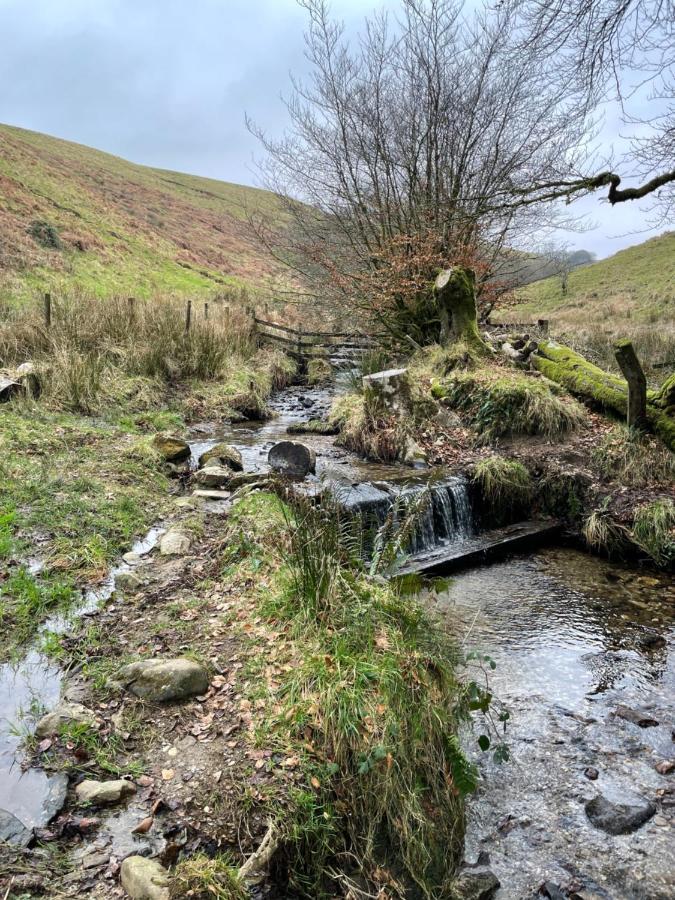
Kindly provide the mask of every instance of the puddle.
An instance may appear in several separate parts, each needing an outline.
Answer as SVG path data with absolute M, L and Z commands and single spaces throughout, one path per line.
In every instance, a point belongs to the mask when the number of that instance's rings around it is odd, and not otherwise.
M 122 563 L 111 571 L 105 581 L 84 593 L 80 604 L 65 614 L 58 614 L 51 617 L 41 626 L 35 643 L 19 662 L 0 664 L 0 810 L 8 811 L 28 827 L 43 827 L 63 805 L 67 780 L 62 775 L 50 775 L 38 768 L 23 770 L 21 744 L 26 734 L 32 732 L 36 722 L 44 712 L 56 706 L 60 698 L 64 672 L 38 649 L 41 636 L 48 632 L 62 633 L 69 627 L 74 619 L 92 612 L 114 592 L 117 575 L 130 570 L 130 565 Z M 163 533 L 163 529 L 154 527 L 132 547 L 132 552 L 142 557 L 154 547 Z

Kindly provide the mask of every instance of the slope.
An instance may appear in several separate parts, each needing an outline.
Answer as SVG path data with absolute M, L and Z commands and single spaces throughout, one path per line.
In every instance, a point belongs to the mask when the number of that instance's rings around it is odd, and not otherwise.
M 276 200 L 272 194 L 252 188 L 133 164 L 117 157 L 81 145 L 10 126 L 0 125 L 0 301 L 11 302 L 27 298 L 42 290 L 82 289 L 103 296 L 118 292 L 143 297 L 156 293 L 197 294 L 217 291 L 220 286 L 260 286 L 269 283 L 276 269 L 273 259 L 260 246 L 246 226 L 249 211 L 274 211 Z

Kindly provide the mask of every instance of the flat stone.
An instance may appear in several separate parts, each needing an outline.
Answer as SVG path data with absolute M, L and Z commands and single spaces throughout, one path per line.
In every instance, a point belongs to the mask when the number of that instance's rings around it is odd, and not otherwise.
M 200 489 L 194 491 L 192 496 L 198 498 L 213 500 L 223 500 L 229 498 L 232 492 L 220 490 L 210 490 Z
M 104 782 L 86 779 L 80 783 L 75 790 L 78 802 L 95 806 L 104 805 L 111 805 L 118 802 L 135 793 L 136 789 L 132 783 L 122 779 Z
M 95 715 L 88 709 L 81 704 L 62 702 L 55 709 L 48 713 L 39 720 L 35 729 L 35 736 L 40 739 L 58 733 L 61 727 L 73 722 L 86 725 L 95 728 L 97 723 Z
M 315 473 L 316 467 L 316 456 L 314 450 L 301 443 L 293 441 L 281 441 L 274 445 L 268 453 L 268 461 L 273 471 L 289 476 L 298 477 L 304 477 L 311 473 Z
M 20 820 L 7 811 L 0 809 L 0 842 L 5 842 L 18 847 L 26 847 L 30 842 L 33 836 L 33 831 L 25 826 Z
M 157 659 L 141 660 L 123 667 L 118 674 L 116 680 L 135 695 L 156 702 L 165 702 L 185 699 L 205 693 L 209 684 L 209 677 L 205 668 L 194 660 L 183 658 L 175 659 Z
M 153 445 L 165 460 L 172 463 L 181 462 L 187 459 L 191 456 L 191 450 L 187 442 L 179 438 L 173 436 L 159 433 L 153 439 Z
M 597 796 L 585 804 L 585 811 L 592 824 L 597 828 L 609 834 L 616 835 L 632 833 L 642 826 L 654 816 L 656 809 L 654 805 L 648 801 L 632 804 L 620 804 L 611 802 L 601 795 Z
M 128 571 L 124 571 L 118 573 L 115 577 L 115 586 L 117 590 L 124 592 L 131 592 L 139 590 L 144 584 L 143 578 L 134 572 Z
M 614 715 L 638 726 L 642 728 L 655 727 L 660 723 L 646 712 L 641 710 L 631 708 L 620 704 L 614 711 Z
M 223 466 L 210 463 L 194 474 L 194 482 L 204 488 L 215 488 L 224 487 L 228 485 L 232 477 L 232 469 Z
M 171 528 L 163 536 L 160 543 L 160 552 L 162 556 L 177 555 L 183 555 L 189 552 L 191 542 L 189 536 L 182 531 L 176 528 Z
M 121 871 L 121 883 L 128 896 L 135 900 L 169 900 L 169 874 L 157 861 L 140 856 L 129 856 L 122 862 Z
M 225 443 L 219 443 L 214 446 L 200 455 L 199 460 L 199 464 L 200 468 L 205 467 L 210 461 L 228 468 L 232 471 L 237 472 L 243 471 L 243 460 L 240 452 L 233 447 Z

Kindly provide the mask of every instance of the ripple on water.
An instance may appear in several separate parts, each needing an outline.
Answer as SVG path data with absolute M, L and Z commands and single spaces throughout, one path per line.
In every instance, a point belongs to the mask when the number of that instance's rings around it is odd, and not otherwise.
M 474 859 L 480 850 L 490 851 L 493 868 L 503 883 L 498 898 L 531 897 L 546 878 L 563 885 L 574 877 L 610 898 L 662 898 L 675 896 L 675 849 L 673 812 L 659 792 L 672 788 L 672 781 L 655 773 L 655 762 L 675 755 L 671 732 L 675 694 L 675 592 L 671 579 L 624 569 L 572 550 L 554 549 L 463 573 L 453 578 L 447 590 L 428 599 L 445 624 L 467 648 L 487 651 L 497 663 L 490 685 L 509 708 L 512 718 L 507 736 L 513 760 L 499 767 L 487 755 L 475 754 L 483 775 L 479 792 L 469 805 L 467 856 Z M 656 801 L 661 813 L 632 835 L 610 837 L 589 824 L 583 804 L 599 792 L 618 803 L 645 798 Z M 644 730 L 611 714 L 618 704 L 650 709 L 660 726 Z M 599 769 L 598 781 L 589 781 L 583 774 L 588 766 Z M 467 736 L 467 745 L 473 755 L 475 736 Z

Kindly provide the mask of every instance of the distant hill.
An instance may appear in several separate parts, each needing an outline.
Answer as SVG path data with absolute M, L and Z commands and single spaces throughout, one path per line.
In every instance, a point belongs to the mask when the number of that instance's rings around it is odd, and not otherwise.
M 610 257 L 577 269 L 570 274 L 566 295 L 562 293 L 560 278 L 552 277 L 529 285 L 517 291 L 518 309 L 524 313 L 548 313 L 550 318 L 558 318 L 582 306 L 587 309 L 616 307 L 646 321 L 662 315 L 672 319 L 675 315 L 675 232 L 668 232 L 637 245 L 627 248 Z
M 0 302 L 20 300 L 40 291 L 79 288 L 102 295 L 119 292 L 142 297 L 158 292 L 189 294 L 213 293 L 223 286 L 266 284 L 275 272 L 275 263 L 246 230 L 248 210 L 274 211 L 277 199 L 268 192 L 219 181 L 141 166 L 84 146 L 10 126 L 0 125 Z
M 593 263 L 595 257 L 589 251 L 583 250 L 563 252 L 558 260 L 541 253 L 528 253 L 513 250 L 505 252 L 497 266 L 495 279 L 520 287 L 558 275 L 563 266 L 570 271 L 579 267 Z
M 610 257 L 574 270 L 569 276 L 567 292 L 563 295 L 560 278 L 554 277 L 531 284 L 514 292 L 515 302 L 514 307 L 493 318 L 511 321 L 531 321 L 537 318 L 549 318 L 554 335 L 577 335 L 583 347 L 594 346 L 606 361 L 612 359 L 611 343 L 617 338 L 628 337 L 634 340 L 644 362 L 672 362 L 675 358 L 675 232 L 668 232 L 623 250 Z

